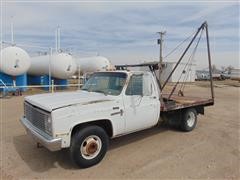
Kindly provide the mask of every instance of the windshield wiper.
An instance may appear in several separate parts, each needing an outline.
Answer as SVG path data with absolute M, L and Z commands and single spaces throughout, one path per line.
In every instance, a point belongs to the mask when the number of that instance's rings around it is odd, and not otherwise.
M 100 90 L 95 90 L 91 92 L 104 93 L 102 94 L 106 95 L 108 94 L 104 91 Z
M 82 88 L 82 89 L 79 90 L 88 91 L 89 93 L 89 89 Z

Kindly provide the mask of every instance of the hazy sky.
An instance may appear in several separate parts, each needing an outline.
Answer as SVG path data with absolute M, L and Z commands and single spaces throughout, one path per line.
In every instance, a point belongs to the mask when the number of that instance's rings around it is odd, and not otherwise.
M 158 60 L 159 56 L 159 46 L 157 45 L 158 31 L 167 31 L 163 49 L 164 56 L 174 48 L 179 43 L 193 33 L 201 25 L 203 21 L 207 20 L 209 25 L 210 40 L 213 63 L 219 67 L 228 65 L 239 66 L 239 2 L 212 3 L 204 2 L 200 3 L 182 2 L 177 3 L 176 1 L 171 3 L 154 1 L 148 2 L 125 1 L 119 2 L 114 1 L 110 2 L 78 2 L 74 1 L 70 2 L 53 2 L 35 1 L 13 2 L 7 1 L 2 3 L 2 15 L 3 41 L 11 41 L 10 28 L 11 18 L 14 23 L 14 38 L 17 45 L 24 44 L 23 48 L 31 54 L 41 51 L 48 51 L 48 47 L 55 47 L 55 30 L 57 26 L 61 26 L 61 45 L 62 49 L 67 50 L 75 55 L 84 56 L 96 55 L 97 53 L 110 59 L 113 64 L 133 63 L 147 61 Z M 206 53 L 206 45 L 205 36 L 203 35 L 195 60 L 199 68 L 206 67 L 207 58 Z M 165 59 L 167 61 L 176 61 L 186 44 L 184 46 L 173 54 Z M 40 46 L 45 48 L 29 47 L 31 46 Z

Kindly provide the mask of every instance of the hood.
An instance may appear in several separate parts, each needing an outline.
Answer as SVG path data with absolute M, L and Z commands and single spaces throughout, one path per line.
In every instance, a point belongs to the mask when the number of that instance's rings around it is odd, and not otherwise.
M 83 91 L 75 91 L 73 92 L 65 92 L 51 93 L 34 95 L 25 97 L 25 101 L 26 101 L 33 105 L 50 112 L 55 109 L 56 109 L 77 104 L 82 104 L 84 105 L 94 103 L 107 101 L 111 101 L 112 100 L 111 96 L 107 96 L 103 94 L 99 93 Z

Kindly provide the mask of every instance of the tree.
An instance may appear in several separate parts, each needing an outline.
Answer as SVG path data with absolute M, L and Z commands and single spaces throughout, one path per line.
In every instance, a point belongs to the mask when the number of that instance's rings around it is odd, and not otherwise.
M 217 72 L 217 69 L 215 64 L 213 64 L 212 67 L 212 72 L 215 73 Z
M 233 66 L 229 65 L 226 69 L 226 70 L 230 75 L 230 72 L 235 68 Z

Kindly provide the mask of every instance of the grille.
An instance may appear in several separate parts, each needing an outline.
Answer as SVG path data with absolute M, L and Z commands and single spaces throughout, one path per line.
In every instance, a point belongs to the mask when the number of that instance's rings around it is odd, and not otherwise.
M 41 130 L 45 132 L 46 134 L 47 132 L 45 127 L 45 123 L 47 120 L 49 115 L 47 113 L 40 109 L 35 107 L 30 104 L 26 102 L 25 101 L 24 106 L 25 116 L 28 121 L 32 123 L 32 125 Z

